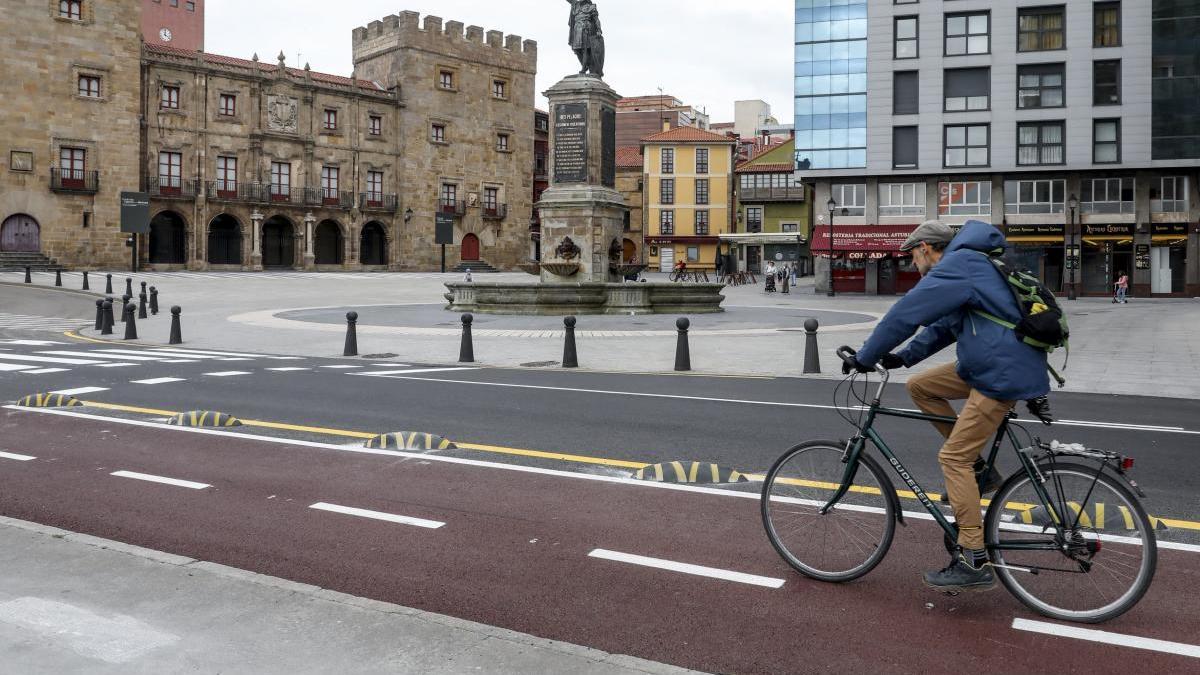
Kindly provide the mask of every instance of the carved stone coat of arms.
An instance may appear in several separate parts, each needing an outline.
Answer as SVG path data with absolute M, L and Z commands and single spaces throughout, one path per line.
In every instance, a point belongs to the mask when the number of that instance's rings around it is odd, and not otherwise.
M 298 102 L 297 98 L 280 95 L 270 95 L 268 99 L 267 111 L 268 115 L 268 128 L 273 131 L 277 131 L 289 133 L 296 133 L 298 129 Z

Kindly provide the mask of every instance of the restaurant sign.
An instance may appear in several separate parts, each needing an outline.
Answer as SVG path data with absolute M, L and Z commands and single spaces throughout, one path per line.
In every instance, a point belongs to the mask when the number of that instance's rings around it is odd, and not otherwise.
M 836 253 L 852 251 L 857 252 L 891 252 L 898 251 L 903 243 L 914 230 L 917 225 L 901 225 L 897 226 L 871 225 L 838 226 L 834 225 L 832 250 Z M 813 252 L 828 252 L 831 248 L 828 227 L 816 227 L 810 247 Z

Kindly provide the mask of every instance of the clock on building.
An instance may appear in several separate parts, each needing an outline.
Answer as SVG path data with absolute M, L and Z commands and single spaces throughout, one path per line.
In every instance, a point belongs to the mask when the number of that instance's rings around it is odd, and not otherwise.
M 159 37 L 165 42 L 170 42 L 172 39 L 172 33 L 170 29 L 163 27 L 159 33 Z

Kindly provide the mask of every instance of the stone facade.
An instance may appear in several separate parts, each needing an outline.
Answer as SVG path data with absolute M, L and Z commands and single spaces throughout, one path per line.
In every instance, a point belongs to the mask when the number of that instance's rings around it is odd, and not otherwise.
M 624 230 L 623 255 L 625 262 L 643 262 L 645 258 L 643 232 L 644 234 L 645 177 L 641 147 L 619 147 L 617 151 L 616 188 L 623 197 L 628 208 Z
M 507 270 L 528 259 L 533 187 L 534 139 L 528 132 L 534 109 L 537 42 L 474 27 L 428 15 L 422 22 L 417 12 L 403 12 L 354 30 L 353 39 L 354 64 L 357 75 L 400 90 L 403 103 L 400 126 L 402 150 L 399 166 L 406 206 L 414 214 L 399 236 L 405 269 L 434 269 L 441 255 L 434 243 L 435 216 L 440 211 L 454 216 L 454 245 L 448 248 L 448 257 L 478 269 L 478 260 Z
M 399 96 L 370 81 L 336 77 L 288 67 L 282 59 L 270 64 L 147 46 L 143 62 L 145 136 L 142 171 L 152 198 L 152 236 L 144 243 L 143 257 L 151 266 L 259 270 L 265 266 L 308 269 L 404 268 L 405 258 L 396 247 L 402 212 L 399 161 L 402 151 Z M 186 232 L 182 248 L 175 241 L 180 225 Z
M 78 20 L 64 14 L 57 0 L 15 0 L 5 3 L 0 39 L 5 46 L 0 57 L 0 93 L 5 111 L 0 116 L 0 223 L 13 223 L 22 215 L 36 222 L 37 240 L 32 244 L 49 257 L 84 268 L 124 266 L 130 257 L 120 230 L 119 192 L 138 187 L 139 54 L 141 30 L 140 0 L 101 3 L 83 2 Z M 99 78 L 97 97 L 80 96 L 80 77 Z M 62 173 L 64 148 L 75 161 Z

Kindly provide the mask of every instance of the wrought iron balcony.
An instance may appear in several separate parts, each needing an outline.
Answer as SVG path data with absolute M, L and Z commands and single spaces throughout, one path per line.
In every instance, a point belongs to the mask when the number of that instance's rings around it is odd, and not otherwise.
M 183 179 L 178 177 L 159 176 L 146 178 L 146 191 L 151 197 L 167 199 L 194 199 L 198 193 L 199 181 L 194 179 Z
M 306 188 L 304 191 L 304 204 L 311 206 L 320 206 L 343 209 L 351 209 L 354 205 L 354 197 L 353 193 L 317 188 Z
M 805 197 L 805 190 L 803 186 L 793 187 L 763 187 L 743 188 L 739 189 L 739 197 L 741 201 L 803 201 Z
M 390 211 L 395 211 L 398 206 L 398 195 L 381 193 L 365 192 L 359 194 L 360 209 L 365 210 Z
M 290 186 L 270 184 L 266 186 L 266 194 L 270 203 L 285 204 L 291 204 L 299 196 Z
M 502 220 L 507 217 L 508 209 L 508 204 L 496 204 L 491 206 L 484 205 L 482 209 L 482 217 L 486 220 Z
M 219 201 L 259 202 L 264 200 L 264 185 L 257 183 L 242 183 L 226 180 L 208 181 L 206 193 L 208 199 Z
M 50 189 L 57 192 L 72 193 L 96 193 L 99 189 L 99 171 L 69 170 L 51 168 Z
M 458 216 L 464 216 L 466 212 L 466 205 L 464 201 L 460 200 L 449 200 L 441 199 L 439 202 L 439 211 L 442 213 L 449 213 Z

